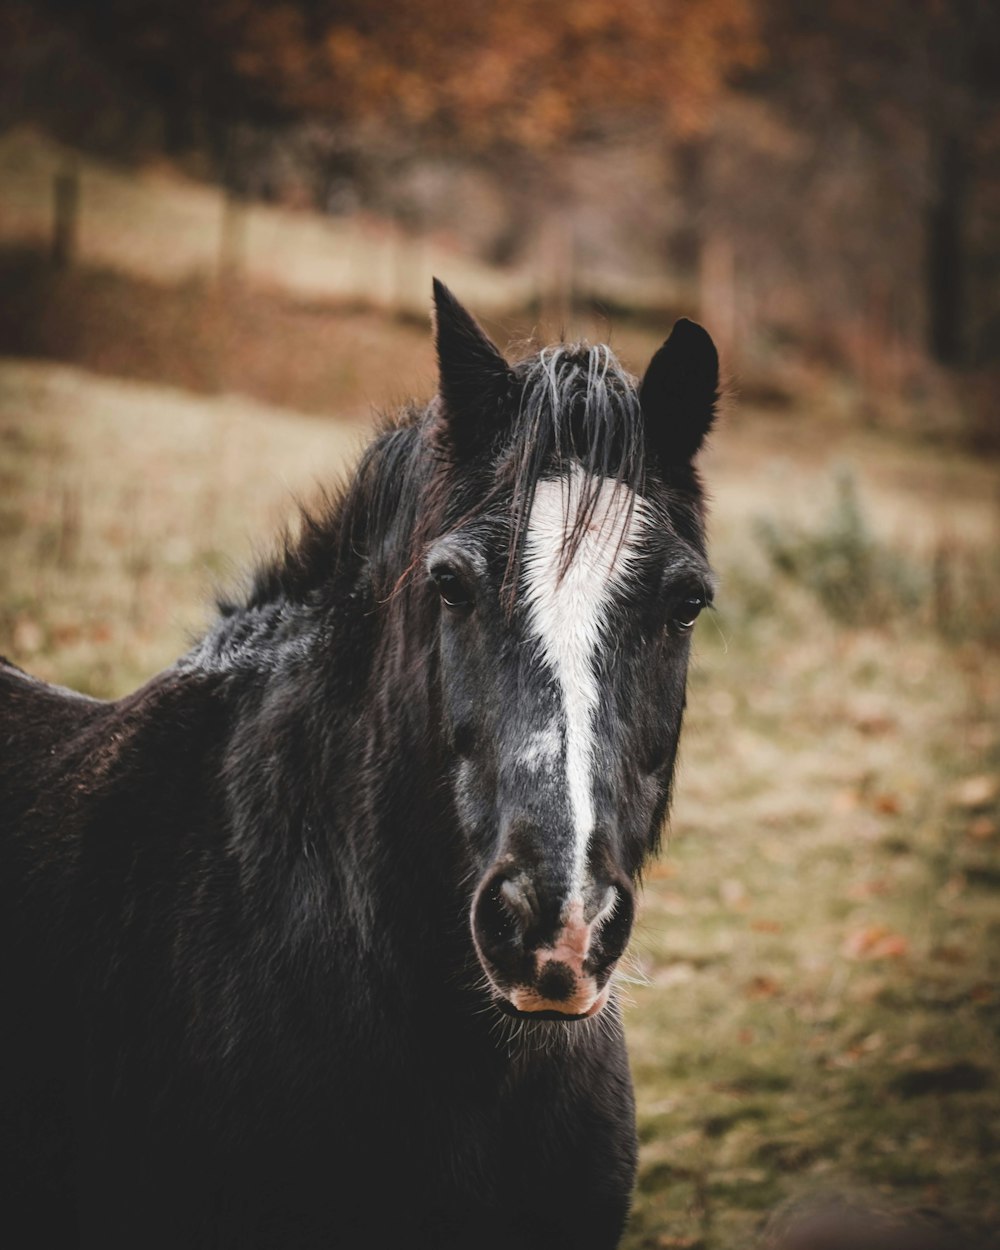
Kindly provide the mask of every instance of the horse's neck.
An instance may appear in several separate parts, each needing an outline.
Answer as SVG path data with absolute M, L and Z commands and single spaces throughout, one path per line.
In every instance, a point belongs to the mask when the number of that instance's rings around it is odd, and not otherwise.
M 299 856 L 334 873 L 346 905 L 368 916 L 392 895 L 397 912 L 406 912 L 412 894 L 446 896 L 461 840 L 447 797 L 446 770 L 439 744 L 440 734 L 430 702 L 426 653 L 398 647 L 371 613 L 358 609 L 311 620 L 305 608 L 276 604 L 235 613 L 224 619 L 184 663 L 231 676 L 240 696 L 229 748 L 230 800 L 239 839 L 250 855 L 289 864 Z

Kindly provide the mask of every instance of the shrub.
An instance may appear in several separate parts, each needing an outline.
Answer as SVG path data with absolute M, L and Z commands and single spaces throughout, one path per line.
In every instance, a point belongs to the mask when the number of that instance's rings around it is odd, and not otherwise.
M 901 553 L 876 539 L 864 515 L 853 474 L 843 469 L 836 476 L 834 503 L 819 527 L 813 530 L 768 517 L 757 520 L 754 530 L 773 568 L 812 592 L 832 617 L 847 624 L 882 623 L 898 614 L 917 610 L 928 594 L 929 574 Z

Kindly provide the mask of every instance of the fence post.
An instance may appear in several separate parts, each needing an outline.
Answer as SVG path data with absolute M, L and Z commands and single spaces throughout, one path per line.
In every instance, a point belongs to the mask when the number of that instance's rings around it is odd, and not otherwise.
M 66 158 L 53 177 L 53 229 L 51 254 L 54 265 L 59 268 L 67 268 L 76 260 L 80 193 L 79 163 L 75 154 Z
M 246 203 L 230 186 L 223 184 L 222 197 L 218 261 L 218 275 L 220 283 L 225 286 L 236 286 L 241 278 L 245 263 Z

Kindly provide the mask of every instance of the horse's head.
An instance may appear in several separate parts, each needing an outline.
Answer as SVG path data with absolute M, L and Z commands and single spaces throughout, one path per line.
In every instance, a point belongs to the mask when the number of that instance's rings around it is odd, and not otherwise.
M 470 906 L 475 949 L 499 1005 L 509 1012 L 564 1018 L 592 1017 L 608 1002 L 611 975 L 631 933 L 638 876 L 658 840 L 669 797 L 683 706 L 692 627 L 712 593 L 712 576 L 705 557 L 701 494 L 691 462 L 712 422 L 718 379 L 717 354 L 704 329 L 679 321 L 637 386 L 605 346 L 555 347 L 511 367 L 449 292 L 435 285 L 440 391 L 435 407 L 435 435 L 441 452 L 442 523 L 424 552 L 427 592 L 439 604 L 439 696 L 452 767 L 453 798 L 479 875 Z

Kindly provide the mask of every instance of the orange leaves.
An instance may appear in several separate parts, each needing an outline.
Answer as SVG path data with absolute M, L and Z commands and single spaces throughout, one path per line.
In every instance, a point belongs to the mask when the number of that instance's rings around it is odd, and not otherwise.
M 909 951 L 909 942 L 906 937 L 881 924 L 873 924 L 853 931 L 846 937 L 842 946 L 842 952 L 846 957 L 857 960 L 867 960 L 896 959 L 906 956 Z
M 847 891 L 847 896 L 853 900 L 862 901 L 872 898 L 886 896 L 891 893 L 891 884 L 888 879 L 881 877 L 866 879 L 852 884 Z
M 901 801 L 897 795 L 890 793 L 880 793 L 873 796 L 872 805 L 874 810 L 880 814 L 887 815 L 896 815 L 900 814 L 902 807 Z
M 779 994 L 782 988 L 780 983 L 772 977 L 762 974 L 758 974 L 751 978 L 746 987 L 746 996 L 752 1000 L 758 1000 L 771 998 Z
M 294 0 L 230 0 L 222 48 L 234 70 L 288 108 L 335 114 L 347 119 L 369 117 L 386 124 L 399 119 L 433 126 L 462 142 L 505 143 L 541 150 L 572 137 L 598 119 L 625 112 L 640 112 L 687 132 L 702 125 L 731 72 L 753 65 L 761 56 L 756 11 L 750 0 L 585 0 L 570 6 L 554 0 L 509 0 L 504 4 L 456 6 L 433 0 L 418 6 L 396 0 L 371 0 L 366 5 L 336 5 L 327 16 L 325 29 Z

